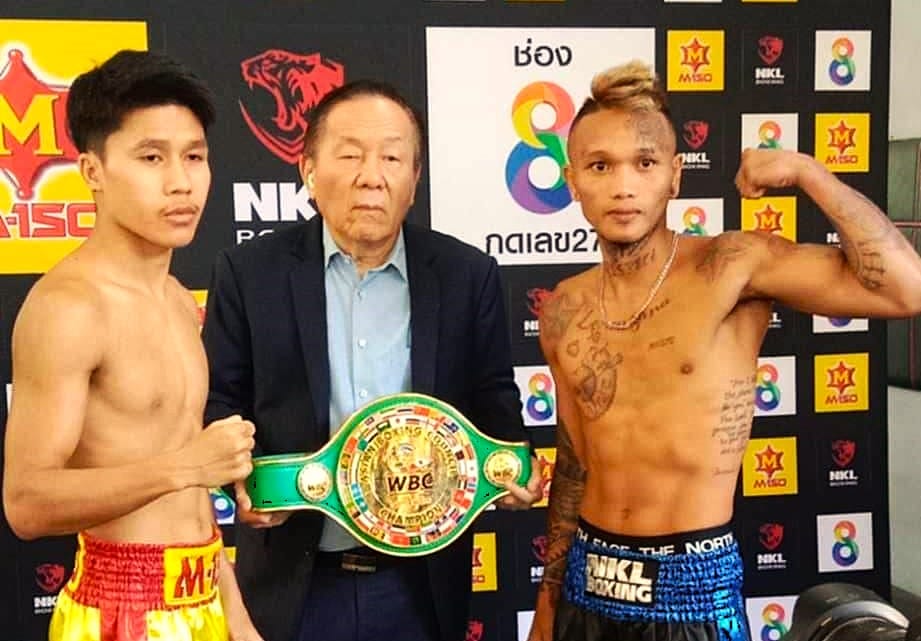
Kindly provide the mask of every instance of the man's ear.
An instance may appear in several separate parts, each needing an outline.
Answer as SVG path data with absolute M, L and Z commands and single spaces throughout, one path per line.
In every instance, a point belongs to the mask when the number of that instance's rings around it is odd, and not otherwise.
M 671 198 L 676 198 L 680 191 L 681 178 L 683 167 L 683 158 L 680 154 L 676 153 L 672 160 L 673 170 L 673 175 L 671 189 Z
M 104 177 L 103 164 L 102 160 L 98 154 L 92 151 L 88 151 L 79 154 L 77 161 L 78 169 L 84 181 L 92 192 L 98 192 L 103 191 L 104 183 Z
M 307 187 L 310 197 L 313 198 L 314 181 L 313 172 L 314 168 L 312 159 L 302 155 L 298 161 L 298 167 L 299 173 L 304 183 Z
M 567 164 L 567 165 L 563 167 L 563 175 L 564 179 L 567 184 L 573 200 L 578 202 L 580 198 L 579 194 L 574 185 L 574 179 L 573 172 L 571 166 Z

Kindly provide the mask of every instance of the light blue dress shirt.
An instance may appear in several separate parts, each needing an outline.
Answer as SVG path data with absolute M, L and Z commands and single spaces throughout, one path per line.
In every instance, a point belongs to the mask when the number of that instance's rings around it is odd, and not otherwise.
M 404 238 L 401 230 L 390 256 L 385 263 L 360 277 L 353 260 L 338 248 L 324 220 L 323 225 L 327 332 L 330 381 L 330 398 L 329 413 L 331 438 L 354 411 L 378 397 L 410 390 L 410 300 Z M 318 548 L 324 551 L 337 551 L 359 546 L 359 542 L 332 519 L 326 518 Z

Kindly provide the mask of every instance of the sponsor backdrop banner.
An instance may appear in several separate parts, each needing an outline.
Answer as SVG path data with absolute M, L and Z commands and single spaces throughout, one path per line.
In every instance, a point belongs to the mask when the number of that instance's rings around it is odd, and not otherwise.
M 465 641 L 515 641 L 527 635 L 546 548 L 545 526 L 557 417 L 557 389 L 538 347 L 539 310 L 556 284 L 599 260 L 596 237 L 562 183 L 567 133 L 595 71 L 635 58 L 654 64 L 669 92 L 684 172 L 681 195 L 668 205 L 667 225 L 683 234 L 714 235 L 732 229 L 761 230 L 801 242 L 838 243 L 836 232 L 809 200 L 793 190 L 742 202 L 732 182 L 743 147 L 782 148 L 808 153 L 879 204 L 885 203 L 890 3 L 871 0 L 850 2 L 844 12 L 836 0 L 384 0 L 352 2 L 159 2 L 145 8 L 139 3 L 0 0 L 0 225 L 0 426 L 11 402 L 10 337 L 15 316 L 31 284 L 90 234 L 96 209 L 75 168 L 76 151 L 64 127 L 64 109 L 72 78 L 122 48 L 163 50 L 191 64 L 216 91 L 219 117 L 210 137 L 214 185 L 196 242 L 176 253 L 172 270 L 204 306 L 214 253 L 316 214 L 295 171 L 310 108 L 327 92 L 354 78 L 371 77 L 393 82 L 426 115 L 429 131 L 425 166 L 410 220 L 456 236 L 494 256 L 502 270 L 523 418 L 547 467 L 543 501 L 526 513 L 487 510 L 474 525 L 472 614 Z M 746 605 L 753 638 L 777 641 L 790 626 L 795 596 L 808 585 L 829 581 L 854 581 L 889 597 L 889 559 L 886 432 L 885 323 L 869 319 L 815 317 L 777 306 L 758 361 L 753 432 L 740 469 L 734 526 L 744 556 Z M 73 536 L 20 542 L 0 520 L 0 641 L 38 641 L 45 638 L 49 614 L 73 564 Z M 235 506 L 230 498 L 214 492 L 213 506 L 228 545 L 233 546 Z

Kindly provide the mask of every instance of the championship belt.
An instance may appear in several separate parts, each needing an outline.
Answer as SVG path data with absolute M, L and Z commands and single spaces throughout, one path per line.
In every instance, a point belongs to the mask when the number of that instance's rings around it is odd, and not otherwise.
M 530 448 L 526 442 L 504 442 L 484 435 L 454 407 L 435 398 L 417 393 L 402 393 L 379 398 L 353 413 L 330 442 L 316 453 L 266 456 L 253 458 L 253 471 L 245 483 L 255 512 L 306 509 L 319 510 L 342 525 L 358 540 L 377 551 L 398 556 L 415 556 L 434 552 L 453 542 L 490 503 L 509 493 L 503 485 L 510 480 L 523 486 L 530 477 Z

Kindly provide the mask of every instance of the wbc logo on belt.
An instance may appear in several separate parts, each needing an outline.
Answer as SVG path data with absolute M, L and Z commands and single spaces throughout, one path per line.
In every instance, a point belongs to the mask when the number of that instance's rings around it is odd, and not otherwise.
M 655 604 L 655 583 L 657 579 L 659 562 L 652 559 L 636 560 L 592 553 L 586 553 L 586 580 L 585 593 L 605 599 L 620 601 L 643 606 L 650 606 Z
M 391 444 L 387 451 L 387 456 L 384 460 L 385 470 L 386 491 L 395 502 L 399 498 L 403 500 L 418 503 L 414 508 L 428 506 L 432 500 L 431 492 L 434 487 L 434 478 L 435 456 L 432 443 L 420 436 L 415 438 L 407 437 Z

